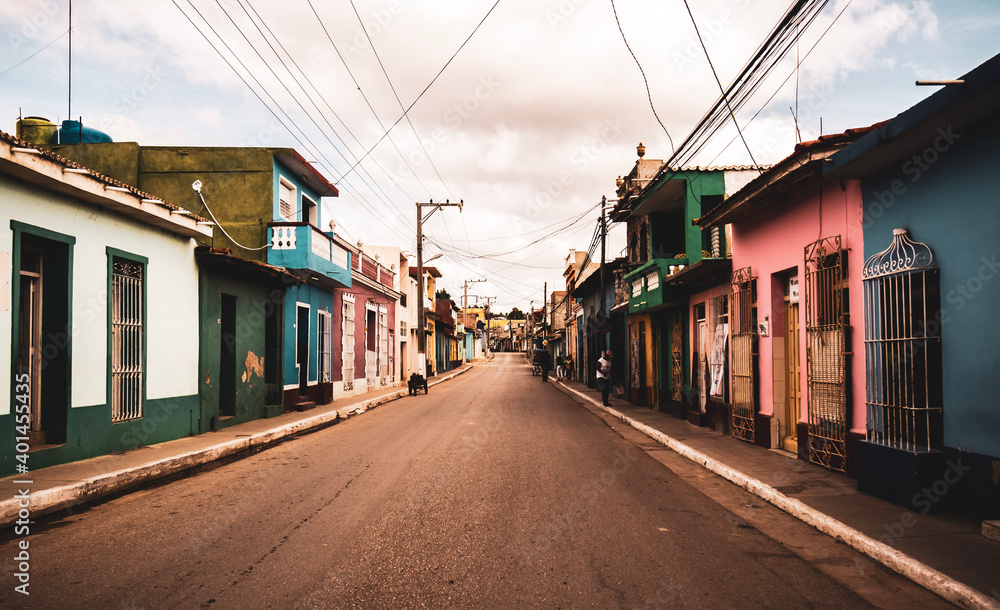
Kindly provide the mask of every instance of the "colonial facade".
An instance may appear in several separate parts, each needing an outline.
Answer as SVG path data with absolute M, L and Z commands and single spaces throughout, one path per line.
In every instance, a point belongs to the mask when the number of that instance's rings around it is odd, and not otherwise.
M 997 231 L 1000 209 L 995 202 L 995 168 L 1000 127 L 1000 56 L 996 56 L 960 78 L 961 84 L 949 85 L 841 150 L 824 166 L 826 178 L 840 182 L 860 180 L 860 228 L 863 235 L 863 258 L 853 272 L 860 280 L 862 310 L 853 310 L 852 319 L 864 327 L 864 347 L 854 358 L 865 361 L 865 390 L 855 397 L 864 435 L 858 447 L 858 488 L 921 512 L 941 507 L 980 519 L 1000 519 L 1000 404 L 994 384 L 1000 364 L 1000 331 L 995 321 L 1000 292 Z
M 8 372 L 0 383 L 8 399 L 0 407 L 0 473 L 9 475 L 21 464 L 34 469 L 183 437 L 196 432 L 199 415 L 198 383 L 199 297 L 198 268 L 195 258 L 196 240 L 212 237 L 206 220 L 154 196 L 0 132 L 0 259 L 6 279 L 0 299 L 0 335 L 11 347 L 0 354 L 0 362 Z
M 731 223 L 733 276 L 727 287 L 728 299 L 723 318 L 713 306 L 707 312 L 717 327 L 728 327 L 730 398 L 729 428 L 734 437 L 769 448 L 780 448 L 825 467 L 844 472 L 856 472 L 857 441 L 864 436 L 865 420 L 862 408 L 866 372 L 863 359 L 854 356 L 864 351 L 862 320 L 852 313 L 864 311 L 858 271 L 863 263 L 860 188 L 858 180 L 840 182 L 823 179 L 822 170 L 829 157 L 871 129 L 867 127 L 798 144 L 793 154 L 770 168 L 697 221 L 708 231 Z

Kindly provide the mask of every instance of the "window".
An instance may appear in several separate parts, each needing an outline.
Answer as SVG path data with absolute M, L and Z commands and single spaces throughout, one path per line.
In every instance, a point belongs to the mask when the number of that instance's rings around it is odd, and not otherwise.
M 279 213 L 282 219 L 289 222 L 295 222 L 297 219 L 297 203 L 296 190 L 294 186 L 283 178 L 279 178 Z
M 355 304 L 353 296 L 345 294 L 343 302 L 343 313 L 342 317 L 343 325 L 343 342 L 342 349 L 344 390 L 353 390 L 354 372 L 355 321 L 355 313 L 354 315 Z
M 304 194 L 302 196 L 302 221 L 318 227 L 318 208 L 316 202 Z
M 646 280 L 647 290 L 651 291 L 659 288 L 658 270 L 654 270 L 646 274 Z
M 932 264 L 934 255 L 928 245 L 911 240 L 906 229 L 895 229 L 891 246 L 867 259 L 862 272 L 865 304 L 865 323 L 867 438 L 869 442 L 913 452 L 941 449 L 943 442 L 942 413 L 943 409 L 940 325 L 936 323 L 935 315 L 940 315 L 940 280 L 938 268 Z
M 732 409 L 731 420 L 731 433 L 735 438 L 751 443 L 755 442 L 754 416 L 756 408 L 758 390 L 755 380 L 758 367 L 757 352 L 757 291 L 756 280 L 750 267 L 744 267 L 733 272 L 731 282 L 731 308 L 727 303 L 727 319 L 729 323 L 731 357 L 730 384 Z
M 112 422 L 125 421 L 142 417 L 144 330 L 144 263 L 113 255 L 112 266 L 111 330 L 111 384 Z
M 331 378 L 331 351 L 330 347 L 331 343 L 331 316 L 329 312 L 325 311 L 318 311 L 318 376 L 320 382 L 330 382 Z
M 389 367 L 388 349 L 389 339 L 389 331 L 387 323 L 387 307 L 380 305 L 378 311 L 379 361 L 380 368 L 379 375 L 381 379 L 381 385 L 386 385 L 388 381 Z
M 641 295 L 643 284 L 643 278 L 640 278 L 632 282 L 632 297 L 638 297 Z
M 847 350 L 846 336 L 849 323 L 846 253 L 842 248 L 841 237 L 837 235 L 816 241 L 805 247 L 805 280 L 804 295 L 806 316 L 809 447 L 810 461 L 831 470 L 846 472 L 846 442 L 848 425 Z

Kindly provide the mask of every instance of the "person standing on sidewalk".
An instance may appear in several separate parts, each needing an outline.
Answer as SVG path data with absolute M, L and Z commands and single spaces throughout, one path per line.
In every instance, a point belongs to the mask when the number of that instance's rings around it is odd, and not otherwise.
M 602 396 L 602 401 L 604 406 L 611 406 L 609 400 L 609 395 L 611 387 L 612 351 L 607 349 L 602 358 L 598 360 L 598 364 L 596 376 L 597 384 Z
M 556 359 L 556 376 L 558 381 L 562 381 L 565 377 L 565 359 L 561 357 Z

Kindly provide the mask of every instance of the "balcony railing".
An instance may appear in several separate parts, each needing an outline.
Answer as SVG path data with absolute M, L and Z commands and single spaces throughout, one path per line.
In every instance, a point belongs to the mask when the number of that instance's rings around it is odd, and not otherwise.
M 285 222 L 273 222 L 268 224 L 271 231 L 270 249 L 268 255 L 269 264 L 292 269 L 302 269 L 320 273 L 339 281 L 347 280 L 345 285 L 349 285 L 351 258 L 350 252 L 333 241 L 332 237 L 307 223 Z

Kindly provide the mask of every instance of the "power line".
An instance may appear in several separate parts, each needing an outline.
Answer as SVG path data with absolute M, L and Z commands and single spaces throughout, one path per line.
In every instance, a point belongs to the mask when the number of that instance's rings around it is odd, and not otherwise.
M 689 5 L 688 0 L 683 0 L 697 36 L 721 93 L 728 109 L 731 118 L 749 155 L 751 160 L 756 167 L 758 165 L 741 131 L 734 112 L 725 91 L 712 62 L 695 19 Z
M 176 0 L 172 1 L 178 9 L 213 49 L 223 60 L 265 108 L 284 128 L 289 129 L 277 112 L 268 105 L 257 91 L 236 68 L 208 36 L 181 7 Z M 309 143 L 308 146 L 294 131 L 289 130 L 290 135 L 301 145 L 307 149 L 311 146 L 314 151 L 316 148 L 301 129 L 289 115 L 280 109 L 280 105 L 267 93 L 265 88 L 254 78 L 258 85 L 289 122 L 296 128 Z M 203 21 L 247 72 L 253 78 L 252 74 L 199 11 L 193 4 L 191 6 Z M 359 193 L 355 194 L 361 206 L 377 220 L 381 220 L 369 203 Z M 389 225 L 385 225 L 405 240 L 408 238 Z M 350 192 L 345 184 L 343 190 Z
M 353 0 L 350 1 L 351 6 L 375 56 L 382 72 L 401 110 L 404 110 L 403 105 L 395 88 L 389 76 L 373 42 L 357 10 Z M 451 198 L 456 198 L 450 190 L 444 180 L 430 155 L 416 131 L 409 116 L 410 115 L 406 115 L 407 122 L 417 141 L 441 183 Z
M 323 31 L 341 62 L 344 66 L 359 92 L 369 108 L 379 125 L 380 129 L 385 129 L 384 125 L 364 91 L 340 51 L 328 29 L 313 4 L 311 0 L 307 0 L 308 3 Z M 429 198 L 432 194 L 409 163 L 394 141 L 389 133 L 395 127 L 395 123 L 386 133 L 384 137 L 388 136 L 390 142 L 415 179 L 425 191 Z M 363 23 L 361 28 L 364 29 Z
M 341 157 L 346 163 L 350 163 L 346 156 L 337 147 L 326 132 L 320 126 L 297 97 L 282 80 L 271 66 L 235 21 L 219 0 L 215 0 L 218 6 L 250 47 L 265 66 L 286 92 L 295 102 L 306 117 L 323 136 L 330 145 Z M 253 25 L 257 28 L 258 32 L 281 62 L 291 78 L 296 83 L 306 96 L 334 134 L 349 151 L 349 149 L 343 139 L 336 131 L 323 114 L 313 99 L 295 76 L 288 68 L 280 56 L 254 21 L 245 8 L 241 6 Z M 366 182 L 363 177 L 359 176 L 362 181 L 372 192 L 377 197 L 378 193 Z M 387 207 L 394 209 L 388 202 L 385 202 Z M 399 216 L 405 224 L 406 220 L 401 216 Z M 374 183 L 374 180 L 369 173 L 369 177 Z M 327 165 L 331 165 L 328 160 Z M 387 196 L 383 190 L 383 195 Z
M 70 31 L 67 29 L 50 42 L 39 49 L 34 53 L 0 73 L 0 78 L 22 65 L 36 56 L 43 51 L 63 38 Z
M 372 151 L 388 136 L 390 131 L 401 121 L 436 81 L 468 42 L 475 34 L 500 2 L 500 0 L 496 1 L 470 34 L 428 84 L 417 96 L 411 104 L 405 109 L 403 113 L 368 150 L 362 158 L 362 160 L 371 154 Z M 343 175 L 350 174 L 361 160 L 360 160 Z
M 634 60 L 641 73 L 645 86 L 650 107 L 657 121 L 667 136 L 672 152 L 674 151 L 674 144 L 672 138 L 663 123 L 660 119 L 652 101 L 649 83 L 644 71 L 639 61 L 630 46 L 624 33 L 618 17 L 615 5 L 614 0 L 611 0 L 611 4 L 617 25 L 622 37 L 623 41 Z

